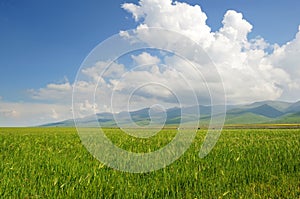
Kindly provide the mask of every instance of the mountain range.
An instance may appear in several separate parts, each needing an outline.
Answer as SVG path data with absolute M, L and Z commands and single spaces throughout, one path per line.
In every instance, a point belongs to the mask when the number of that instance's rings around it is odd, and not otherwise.
M 180 108 L 176 107 L 168 109 L 164 112 L 158 109 L 157 110 L 148 108 L 144 108 L 139 110 L 128 112 L 121 112 L 114 115 L 107 112 L 99 113 L 95 115 L 77 119 L 77 122 L 82 126 L 97 126 L 99 125 L 103 127 L 116 127 L 130 122 L 129 116 L 134 123 L 141 126 L 150 124 L 151 119 L 155 121 L 161 120 L 162 114 L 165 114 L 165 121 L 162 121 L 168 126 L 178 126 L 180 122 L 189 124 L 187 123 L 197 120 L 199 120 L 200 125 L 208 125 L 211 119 L 213 109 L 214 117 L 217 118 L 222 116 L 221 112 L 223 106 L 207 106 L 201 105 L 199 106 L 193 106 Z M 243 105 L 227 105 L 225 124 L 229 125 L 232 124 L 300 124 L 300 101 L 294 103 L 281 101 L 261 101 Z M 41 125 L 44 126 L 74 126 L 74 122 L 73 118 L 68 120 Z M 200 118 L 196 118 L 192 113 L 198 109 L 200 113 Z M 118 119 L 118 124 L 116 124 L 114 117 Z M 181 113 L 185 113 L 184 117 Z

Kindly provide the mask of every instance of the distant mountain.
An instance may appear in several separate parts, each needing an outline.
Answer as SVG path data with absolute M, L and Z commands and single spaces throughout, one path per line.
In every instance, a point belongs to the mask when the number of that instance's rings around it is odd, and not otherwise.
M 158 121 L 162 118 L 162 114 L 165 114 L 166 118 L 165 125 L 177 126 L 181 123 L 188 123 L 199 120 L 201 125 L 209 125 L 213 108 L 214 118 L 221 118 L 223 106 L 209 106 L 199 105 L 201 106 L 184 107 L 182 108 L 176 107 L 168 109 L 164 112 L 158 108 L 158 109 L 143 108 L 139 110 L 128 112 L 121 112 L 115 115 L 105 112 L 79 119 L 76 121 L 82 126 L 93 126 L 112 127 L 116 127 L 120 124 L 125 124 L 130 122 L 131 120 L 140 126 L 147 125 L 151 122 L 151 118 Z M 225 124 L 252 124 L 275 123 L 292 123 L 290 124 L 300 123 L 300 101 L 294 103 L 279 101 L 263 101 L 250 104 L 242 105 L 233 105 L 227 106 L 227 108 Z M 74 121 L 71 119 L 64 121 L 42 125 L 43 126 L 74 126 Z M 194 113 L 197 108 L 200 114 L 200 118 L 196 117 Z M 117 118 L 119 123 L 117 125 L 114 118 Z
M 64 127 L 75 126 L 74 124 L 74 120 L 72 119 L 68 119 L 70 120 L 66 120 L 59 122 L 50 123 L 46 124 L 40 126 L 45 127 L 54 127 L 56 126 L 60 127 Z
M 300 122 L 300 110 L 299 112 L 287 114 L 283 116 L 272 121 L 271 123 L 275 123 L 290 124 L 299 124 Z
M 295 113 L 300 112 L 300 101 L 297 102 L 292 104 L 286 109 L 286 112 L 291 113 Z
M 267 104 L 263 104 L 263 105 L 245 110 L 245 112 L 249 112 L 254 114 L 263 116 L 271 118 L 275 118 L 283 115 L 284 113 L 271 106 Z
M 262 115 L 258 115 L 250 112 L 244 112 L 246 113 L 236 114 L 227 114 L 226 117 L 225 124 L 248 124 L 265 123 L 270 123 L 271 119 Z
M 251 104 L 247 105 L 247 107 L 251 108 L 251 107 L 253 108 L 258 107 L 263 105 L 267 105 L 276 109 L 282 112 L 286 111 L 286 109 L 290 107 L 290 106 L 294 104 L 293 103 L 280 101 L 275 101 L 267 100 L 269 101 L 265 101 L 255 102 Z

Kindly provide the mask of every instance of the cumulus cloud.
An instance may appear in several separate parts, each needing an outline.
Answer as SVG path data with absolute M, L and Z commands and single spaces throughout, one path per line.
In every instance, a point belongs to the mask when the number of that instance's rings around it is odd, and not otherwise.
M 247 36 L 250 31 L 251 33 L 252 27 L 252 26 L 249 22 L 244 19 L 242 13 L 237 13 L 236 11 L 230 10 L 228 11 L 227 11 L 222 22 L 223 26 L 219 31 L 222 34 L 227 37 L 230 41 L 247 42 Z
M 37 90 L 32 89 L 28 90 L 28 92 L 32 99 L 47 101 L 50 101 L 58 103 L 66 103 L 71 102 L 70 96 L 72 95 L 72 86 L 69 81 L 64 82 L 66 83 L 60 83 L 56 84 L 52 83 L 47 85 L 45 88 L 41 88 Z
M 283 95 L 283 99 L 285 99 L 289 100 L 289 96 L 290 96 L 294 99 L 299 99 L 300 83 L 300 31 L 300 27 L 299 25 L 298 30 L 298 31 L 294 39 L 291 41 L 282 46 L 275 45 L 274 52 L 270 56 L 270 60 L 271 64 L 285 71 L 289 74 L 290 80 L 287 85 L 283 85 L 284 92 Z
M 223 26 L 217 32 L 212 32 L 210 28 L 206 23 L 207 16 L 198 5 L 192 6 L 186 3 L 174 2 L 170 0 L 141 0 L 138 4 L 126 3 L 121 6 L 132 15 L 139 24 L 133 33 L 125 32 L 120 33 L 128 38 L 133 34 L 140 39 L 155 46 L 162 47 L 168 35 L 161 35 L 149 34 L 151 27 L 157 27 L 178 32 L 193 40 L 205 50 L 215 64 L 223 80 L 227 96 L 229 103 L 239 103 L 270 99 L 271 100 L 282 98 L 293 100 L 297 100 L 300 96 L 291 93 L 299 92 L 299 59 L 300 33 L 297 34 L 295 39 L 282 46 L 278 46 L 267 43 L 263 38 L 259 37 L 249 40 L 248 35 L 251 31 L 253 27 L 243 16 L 242 14 L 232 10 L 227 11 L 222 21 Z M 173 39 L 173 43 L 186 51 L 185 55 L 189 58 L 194 53 L 188 46 L 184 46 L 183 42 Z M 269 51 L 274 48 L 273 52 Z
M 67 105 L 59 104 L 34 103 L 22 102 L 10 102 L 0 101 L 0 126 L 31 126 L 44 124 L 50 122 L 55 122 L 70 118 L 72 117 L 71 107 Z
M 106 61 L 101 60 L 93 65 L 93 66 L 83 68 L 81 71 L 82 73 L 96 82 L 100 81 L 100 82 L 107 77 L 111 77 L 118 78 L 125 72 L 125 67 L 123 64 L 119 64 L 115 62 L 113 62 L 109 60 L 104 60 Z
M 195 90 L 200 102 L 207 102 L 211 94 L 207 87 L 214 88 L 215 96 L 222 95 L 219 79 L 221 78 L 225 88 L 228 103 L 243 103 L 256 101 L 281 99 L 288 100 L 299 100 L 300 86 L 300 28 L 294 39 L 281 46 L 274 44 L 269 44 L 262 36 L 249 40 L 248 36 L 254 26 L 244 18 L 243 14 L 229 9 L 221 20 L 223 26 L 218 30 L 213 32 L 206 22 L 207 16 L 198 4 L 193 6 L 186 3 L 169 0 L 140 0 L 138 4 L 130 3 L 123 4 L 122 8 L 129 12 L 138 24 L 134 31 L 120 31 L 120 36 L 127 40 L 132 44 L 142 41 L 151 46 L 157 47 L 159 52 L 152 53 L 146 50 L 134 53 L 120 60 L 100 60 L 79 70 L 82 77 L 72 85 L 67 79 L 62 83 L 52 83 L 43 88 L 28 91 L 29 95 L 39 103 L 7 103 L 0 99 L 0 120 L 10 124 L 13 117 L 19 125 L 34 124 L 70 118 L 71 97 L 74 85 L 76 98 L 73 105 L 83 115 L 76 115 L 80 117 L 99 112 L 111 111 L 116 112 L 123 111 L 132 99 L 131 108 L 136 109 L 164 102 L 166 106 L 173 107 L 176 102 L 178 96 L 184 101 L 185 105 L 193 104 L 191 90 Z M 177 48 L 180 56 L 161 50 Z M 200 45 L 202 51 L 195 52 Z M 155 31 L 154 27 L 164 31 Z M 23 120 L 27 117 L 36 119 Z M 173 31 L 179 33 L 174 35 Z M 210 61 L 206 58 L 208 54 Z M 218 71 L 220 78 L 216 74 Z
M 122 5 L 122 8 L 126 10 L 132 14 L 136 21 L 140 20 L 141 24 L 137 28 L 137 30 L 142 29 L 149 27 L 156 27 L 168 29 L 179 32 L 185 35 L 199 43 L 205 46 L 209 44 L 213 40 L 213 36 L 210 28 L 206 23 L 207 17 L 199 5 L 192 6 L 186 3 L 180 2 L 174 2 L 171 0 L 141 0 L 138 5 L 130 3 L 126 3 Z
M 189 64 L 183 59 L 169 53 L 158 51 L 153 54 L 145 51 L 142 51 L 133 55 L 128 55 L 127 60 L 130 64 L 125 67 L 123 64 L 110 64 L 106 67 L 108 62 L 97 62 L 92 66 L 83 68 L 74 86 L 75 95 L 74 99 L 75 111 L 78 117 L 83 117 L 98 112 L 116 112 L 140 109 L 140 108 L 149 107 L 154 104 L 162 104 L 167 107 L 174 107 L 174 104 L 178 106 L 183 105 L 195 104 L 195 99 L 191 98 L 193 85 L 200 85 L 205 91 L 205 85 L 201 85 L 201 82 L 193 81 L 197 78 L 190 78 L 196 75 L 193 65 Z M 184 77 L 187 70 L 190 74 L 188 78 Z M 114 74 L 108 71 L 119 71 Z M 170 61 L 176 59 L 176 63 Z M 101 72 L 104 66 L 105 72 Z M 177 103 L 180 99 L 180 104 Z
M 137 65 L 157 64 L 161 61 L 160 60 L 159 58 L 155 56 L 151 56 L 149 53 L 145 52 L 142 53 L 136 56 L 133 55 L 131 56 L 133 60 L 137 63 Z

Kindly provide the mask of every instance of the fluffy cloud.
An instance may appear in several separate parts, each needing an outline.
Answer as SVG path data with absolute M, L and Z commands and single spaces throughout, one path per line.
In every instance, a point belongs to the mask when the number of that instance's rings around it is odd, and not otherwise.
M 243 103 L 270 99 L 299 100 L 300 86 L 300 28 L 294 39 L 284 45 L 270 44 L 260 37 L 249 40 L 248 35 L 253 27 L 241 14 L 233 10 L 227 11 L 222 21 L 223 26 L 219 30 L 212 32 L 210 27 L 206 24 L 207 16 L 198 5 L 192 6 L 186 3 L 169 0 L 140 0 L 138 4 L 128 3 L 123 4 L 122 8 L 131 13 L 134 19 L 139 25 L 132 31 L 120 31 L 121 36 L 132 43 L 141 41 L 158 48 L 158 52 L 146 51 L 136 52 L 120 60 L 113 61 L 109 60 L 99 60 L 93 64 L 80 69 L 81 78 L 72 85 L 68 80 L 59 84 L 49 84 L 42 88 L 28 91 L 32 99 L 39 102 L 25 103 L 8 103 L 0 99 L 0 119 L 5 124 L 17 124 L 22 125 L 37 124 L 71 118 L 71 98 L 74 85 L 75 93 L 74 107 L 80 114 L 75 116 L 81 117 L 98 112 L 110 111 L 117 112 L 126 109 L 128 104 L 133 109 L 164 103 L 165 106 L 171 107 L 175 105 L 178 95 L 185 105 L 194 103 L 192 94 L 194 91 L 200 102 L 207 103 L 211 94 L 221 98 L 223 93 L 219 83 L 223 83 L 226 90 L 226 96 L 229 103 Z M 180 56 L 167 52 L 161 52 L 165 49 L 173 49 L 178 48 Z M 201 52 L 194 53 L 196 48 L 200 46 L 202 48 Z M 213 64 L 208 64 L 207 55 L 209 56 Z M 190 40 L 195 41 L 191 46 Z M 207 91 L 207 87 L 214 88 Z M 217 75 L 218 71 L 222 80 Z M 158 28 L 159 32 L 152 28 Z M 174 35 L 173 31 L 179 33 Z
M 71 107 L 66 105 L 53 104 L 37 103 L 27 103 L 23 102 L 15 103 L 10 102 L 0 101 L 0 120 L 1 118 L 0 126 L 26 126 L 39 125 L 44 124 L 50 122 L 55 122 L 63 120 L 72 117 Z
M 142 54 L 135 56 L 133 55 L 131 56 L 133 60 L 138 64 L 136 65 L 142 65 L 157 64 L 161 61 L 160 60 L 158 57 L 154 56 L 152 56 L 148 53 L 147 52 L 143 52 Z
M 118 112 L 130 109 L 133 110 L 148 107 L 154 104 L 162 104 L 167 107 L 170 107 L 182 105 L 195 104 L 191 96 L 191 85 L 200 85 L 200 82 L 196 82 L 184 77 L 184 71 L 188 71 L 192 74 L 196 74 L 192 65 L 177 57 L 177 66 L 169 61 L 174 60 L 174 56 L 164 52 L 155 52 L 161 56 L 152 55 L 151 53 L 143 51 L 127 57 L 127 62 L 131 59 L 131 63 L 125 68 L 123 64 L 119 64 L 106 62 L 96 62 L 94 66 L 82 68 L 80 72 L 77 80 L 74 85 L 75 90 L 74 99 L 75 111 L 78 117 L 90 115 L 96 112 L 102 112 L 107 111 L 114 112 Z M 113 73 L 108 71 L 116 71 Z M 180 99 L 180 104 L 177 103 Z
M 142 22 L 137 28 L 137 30 L 149 27 L 156 27 L 163 28 L 171 30 L 176 31 L 185 35 L 199 43 L 205 46 L 209 44 L 213 40 L 213 36 L 210 28 L 206 23 L 207 18 L 206 14 L 202 11 L 200 6 L 196 5 L 195 6 L 191 6 L 186 3 L 176 2 L 172 2 L 172 0 L 141 0 L 138 5 L 130 3 L 126 3 L 122 5 L 123 8 L 132 14 L 136 21 L 142 20 Z
M 0 126 L 28 126 L 45 124 L 45 123 L 61 121 L 63 120 L 72 118 L 72 91 L 73 87 L 67 79 L 62 83 L 51 83 L 42 88 L 36 90 L 32 89 L 28 90 L 27 92 L 32 99 L 31 102 L 9 102 L 4 100 L 0 100 Z
M 227 11 L 222 22 L 223 26 L 220 30 L 219 32 L 228 38 L 230 41 L 247 42 L 247 36 L 250 31 L 251 33 L 252 26 L 251 24 L 244 19 L 243 20 L 243 15 L 232 10 L 228 10 L 230 11 Z
M 289 81 L 287 85 L 282 86 L 283 90 L 283 94 L 282 98 L 286 100 L 290 100 L 290 98 L 295 99 L 299 99 L 300 83 L 300 55 L 299 57 L 300 51 L 300 27 L 299 25 L 298 32 L 293 40 L 289 42 L 282 46 L 275 45 L 274 52 L 270 56 L 270 60 L 271 64 L 285 71 L 289 74 Z
M 28 92 L 31 97 L 32 98 L 36 100 L 48 101 L 58 103 L 69 103 L 71 102 L 71 98 L 70 97 L 72 94 L 72 86 L 67 79 L 65 83 L 57 84 L 52 83 L 47 85 L 45 88 L 41 88 L 37 90 L 30 89 Z
M 134 35 L 140 39 L 154 46 L 164 47 L 163 43 L 167 41 L 168 35 L 167 30 L 165 35 L 159 34 L 149 34 L 151 31 L 150 27 L 156 27 L 178 32 L 193 40 L 205 50 L 215 64 L 223 80 L 227 96 L 229 103 L 236 103 L 251 102 L 259 100 L 273 100 L 281 98 L 292 100 L 297 100 L 299 96 L 291 93 L 299 93 L 299 59 L 300 33 L 297 34 L 294 40 L 282 46 L 271 45 L 266 42 L 260 37 L 248 41 L 248 35 L 254 27 L 244 18 L 242 14 L 232 10 L 227 11 L 222 22 L 223 26 L 217 32 L 212 32 L 210 28 L 206 23 L 207 15 L 201 10 L 200 6 L 192 6 L 185 3 L 174 2 L 170 0 L 141 0 L 138 5 L 125 3 L 122 7 L 133 15 L 134 19 L 140 23 L 133 33 L 120 32 L 128 38 Z M 184 54 L 188 59 L 194 53 L 192 48 L 184 45 L 184 41 L 173 40 L 177 47 L 187 52 Z M 274 52 L 270 53 L 270 49 L 274 47 Z M 169 43 L 165 45 L 173 45 Z M 212 77 L 207 77 L 208 80 Z
M 125 66 L 121 64 L 107 60 L 104 61 L 102 60 L 93 65 L 93 66 L 88 67 L 84 67 L 80 72 L 81 72 L 89 78 L 93 78 L 91 79 L 95 81 L 93 82 L 99 82 L 97 81 L 103 82 L 106 77 L 110 77 L 119 78 L 125 71 Z

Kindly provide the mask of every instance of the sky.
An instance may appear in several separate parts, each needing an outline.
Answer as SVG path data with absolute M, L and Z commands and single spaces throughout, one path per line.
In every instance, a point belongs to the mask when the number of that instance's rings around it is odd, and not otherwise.
M 175 2 L 170 0 L 147 0 L 139 1 L 125 0 L 103 1 L 89 0 L 85 1 L 73 0 L 29 0 L 25 1 L 9 0 L 0 0 L 0 66 L 1 72 L 0 85 L 0 126 L 30 126 L 72 118 L 72 86 L 79 68 L 91 51 L 99 44 L 111 36 L 126 30 L 153 26 L 173 30 L 183 34 L 197 42 L 208 54 L 216 65 L 223 79 L 228 101 L 232 103 L 248 103 L 261 100 L 275 100 L 298 101 L 300 88 L 300 73 L 299 69 L 300 37 L 299 29 L 300 21 L 300 2 L 296 0 L 280 0 L 276 1 L 266 0 L 188 0 Z M 142 64 L 141 60 L 146 61 L 160 59 L 164 59 L 163 64 L 174 63 L 175 58 L 166 61 L 166 57 L 160 57 L 154 52 L 141 52 L 131 57 L 136 64 Z M 148 71 L 149 79 L 157 77 L 161 73 L 155 74 L 152 69 L 143 69 Z M 125 63 L 120 63 L 115 67 L 126 68 Z M 127 79 L 127 84 L 122 86 L 127 87 L 133 83 Z M 100 104 L 99 111 L 105 111 Z M 138 76 L 132 72 L 132 77 Z M 137 82 L 135 78 L 131 80 Z M 110 80 L 118 81 L 112 78 Z

